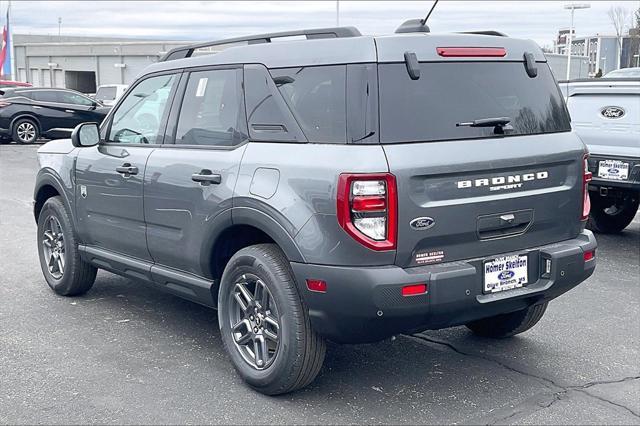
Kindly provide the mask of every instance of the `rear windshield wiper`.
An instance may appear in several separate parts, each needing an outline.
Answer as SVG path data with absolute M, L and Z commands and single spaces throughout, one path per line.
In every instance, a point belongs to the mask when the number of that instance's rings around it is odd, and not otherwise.
M 457 127 L 465 126 L 472 127 L 486 127 L 505 126 L 510 123 L 511 119 L 507 117 L 498 117 L 494 118 L 487 118 L 474 120 L 470 122 L 461 122 L 456 124 Z
M 494 127 L 494 134 L 504 134 L 504 130 L 514 130 L 509 124 L 511 120 L 509 117 L 495 117 L 493 118 L 487 118 L 474 120 L 470 122 L 461 122 L 456 124 L 456 127 Z

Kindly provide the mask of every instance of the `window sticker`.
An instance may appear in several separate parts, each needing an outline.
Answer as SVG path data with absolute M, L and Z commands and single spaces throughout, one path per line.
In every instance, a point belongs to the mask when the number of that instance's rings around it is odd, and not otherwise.
M 208 78 L 204 77 L 199 79 L 198 84 L 196 91 L 196 97 L 203 97 L 205 93 L 208 81 Z

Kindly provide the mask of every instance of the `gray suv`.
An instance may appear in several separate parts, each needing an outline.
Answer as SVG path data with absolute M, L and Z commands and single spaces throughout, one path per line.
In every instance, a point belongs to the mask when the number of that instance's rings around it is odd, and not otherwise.
M 587 155 L 582 141 L 572 132 L 567 109 L 542 52 L 533 41 L 513 39 L 494 32 L 438 35 L 420 32 L 377 37 L 363 36 L 353 27 L 271 34 L 191 46 L 170 51 L 163 60 L 145 69 L 101 124 L 87 123 L 77 126 L 70 140 L 51 141 L 39 149 L 40 168 L 34 194 L 40 260 L 45 279 L 57 294 L 74 297 L 91 289 L 98 269 L 110 271 L 216 309 L 223 342 L 235 369 L 250 386 L 266 394 L 280 394 L 304 387 L 314 379 L 323 364 L 326 340 L 343 343 L 374 342 L 397 334 L 464 325 L 480 336 L 509 337 L 529 329 L 539 321 L 550 301 L 579 284 L 594 272 L 596 241 L 584 225 L 589 213 Z M 304 35 L 306 39 L 275 43 L 273 38 Z M 234 45 L 213 55 L 211 47 Z

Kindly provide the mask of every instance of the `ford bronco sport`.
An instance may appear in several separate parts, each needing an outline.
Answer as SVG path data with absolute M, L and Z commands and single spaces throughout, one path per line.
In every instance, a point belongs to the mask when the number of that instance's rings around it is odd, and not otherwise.
M 271 395 L 299 389 L 312 381 L 323 364 L 326 339 L 342 343 L 371 342 L 402 333 L 464 325 L 481 336 L 508 337 L 529 329 L 540 320 L 548 303 L 594 273 L 596 241 L 585 225 L 589 210 L 585 146 L 573 132 L 563 98 L 540 49 L 533 42 L 510 38 L 494 32 L 439 35 L 407 32 L 381 37 L 363 36 L 353 27 L 271 34 L 189 46 L 172 51 L 141 74 L 99 127 L 93 122 L 77 126 L 70 140 L 51 141 L 39 149 L 40 168 L 34 193 L 40 261 L 46 282 L 58 295 L 75 296 L 92 287 L 98 268 L 110 271 L 216 309 L 223 342 L 235 369 L 252 388 Z M 304 35 L 307 39 L 272 43 L 272 38 Z M 212 55 L 212 48 L 226 43 L 235 45 Z
M 590 152 L 589 165 L 593 178 L 589 185 L 591 208 L 588 227 L 596 232 L 607 233 L 615 233 L 624 230 L 634 218 L 638 210 L 640 202 L 640 78 L 604 78 L 602 79 L 576 80 L 569 82 L 561 82 L 561 87 L 565 92 L 573 126 L 576 132 L 587 146 Z

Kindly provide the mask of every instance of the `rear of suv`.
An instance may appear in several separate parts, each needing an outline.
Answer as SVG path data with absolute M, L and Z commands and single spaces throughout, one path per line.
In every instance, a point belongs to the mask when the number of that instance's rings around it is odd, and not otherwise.
M 589 193 L 592 206 L 588 226 L 592 230 L 602 233 L 617 233 L 622 231 L 632 222 L 638 211 L 640 203 L 640 78 L 611 78 L 579 80 L 559 83 L 564 91 L 575 131 L 587 146 L 590 152 L 589 165 L 593 178 L 589 185 Z
M 89 291 L 99 267 L 217 309 L 221 336 L 234 367 L 249 385 L 265 394 L 280 394 L 304 387 L 316 377 L 324 359 L 326 339 L 342 343 L 374 342 L 400 333 L 464 325 L 483 337 L 508 337 L 529 329 L 541 319 L 548 302 L 590 277 L 595 267 L 595 238 L 584 226 L 589 212 L 587 156 L 583 142 L 572 132 L 568 112 L 542 52 L 533 42 L 513 39 L 497 34 L 447 34 L 411 33 L 380 37 L 361 36 L 354 28 L 335 28 L 263 35 L 178 48 L 144 71 L 98 129 L 94 123 L 77 126 L 70 140 L 53 141 L 39 149 L 40 170 L 34 194 L 41 264 L 47 282 L 57 294 L 72 296 Z M 305 35 L 308 40 L 271 43 L 274 38 Z M 225 43 L 235 45 L 211 56 L 206 49 Z

